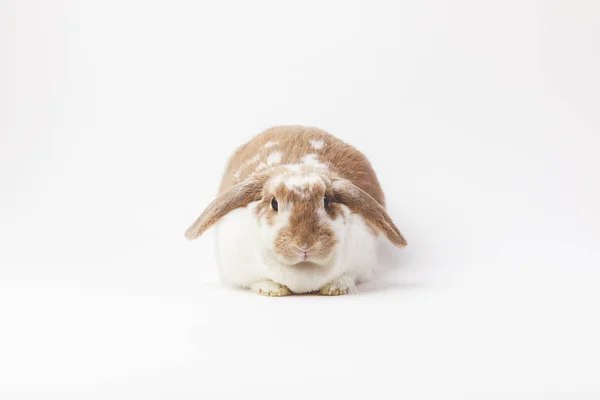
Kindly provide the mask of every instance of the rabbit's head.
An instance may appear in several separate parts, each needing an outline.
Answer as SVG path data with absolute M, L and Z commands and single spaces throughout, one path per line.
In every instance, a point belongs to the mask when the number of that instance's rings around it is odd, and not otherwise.
M 381 232 L 395 245 L 401 247 L 406 245 L 406 241 L 388 215 L 384 207 L 363 190 L 348 180 L 343 179 L 326 169 L 313 165 L 283 165 L 250 176 L 217 197 L 188 229 L 185 236 L 189 239 L 195 239 L 221 218 L 236 208 L 250 206 L 257 220 L 261 246 L 259 250 L 265 260 L 274 261 L 281 265 L 287 265 L 301 267 L 317 267 L 332 264 L 339 252 L 340 245 L 348 234 L 345 228 L 350 214 L 360 214 L 374 236 Z

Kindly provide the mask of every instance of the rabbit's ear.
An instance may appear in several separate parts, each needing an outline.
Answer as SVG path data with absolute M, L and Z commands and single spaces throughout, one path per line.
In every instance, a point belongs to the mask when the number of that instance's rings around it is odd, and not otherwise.
M 405 247 L 408 243 L 389 216 L 384 207 L 380 204 L 369 194 L 348 180 L 344 179 L 337 179 L 332 182 L 332 187 L 336 197 L 340 202 L 350 208 L 353 212 L 361 214 L 364 218 L 384 234 L 396 247 Z
M 197 238 L 220 219 L 236 208 L 244 207 L 253 201 L 260 200 L 263 186 L 267 178 L 265 175 L 259 175 L 249 178 L 226 191 L 213 200 L 203 212 L 189 228 L 185 231 L 185 236 L 189 241 Z

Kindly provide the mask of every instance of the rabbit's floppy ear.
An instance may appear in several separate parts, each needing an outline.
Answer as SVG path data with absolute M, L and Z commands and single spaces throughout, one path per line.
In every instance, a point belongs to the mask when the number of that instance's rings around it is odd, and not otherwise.
M 336 197 L 340 202 L 348 207 L 354 212 L 361 214 L 365 219 L 386 235 L 386 236 L 396 247 L 404 247 L 408 244 L 406 240 L 395 225 L 384 207 L 365 191 L 346 179 L 335 179 L 332 183 L 332 187 Z
M 253 201 L 260 200 L 263 186 L 267 178 L 267 175 L 258 175 L 249 178 L 242 182 L 237 184 L 218 196 L 215 200 L 213 200 L 203 212 L 189 228 L 185 231 L 185 236 L 189 241 L 197 238 L 220 219 L 236 208 L 244 207 Z

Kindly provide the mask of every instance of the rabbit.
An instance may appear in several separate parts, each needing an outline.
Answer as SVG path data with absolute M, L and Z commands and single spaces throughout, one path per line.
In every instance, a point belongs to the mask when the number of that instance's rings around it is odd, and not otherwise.
M 216 250 L 220 279 L 233 286 L 269 296 L 312 293 L 324 295 L 343 295 L 357 292 L 356 285 L 371 280 L 377 263 L 376 240 L 382 234 L 396 247 L 405 247 L 407 242 L 386 211 L 384 194 L 369 160 L 357 149 L 321 129 L 301 126 L 275 126 L 260 133 L 236 150 L 227 163 L 217 196 L 185 232 L 187 240 L 196 239 L 214 224 L 216 233 Z

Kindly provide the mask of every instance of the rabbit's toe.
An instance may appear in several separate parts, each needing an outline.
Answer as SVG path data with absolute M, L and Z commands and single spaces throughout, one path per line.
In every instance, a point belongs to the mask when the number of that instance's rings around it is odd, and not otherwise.
M 276 297 L 287 296 L 291 294 L 290 290 L 285 286 L 273 281 L 269 280 L 262 281 L 256 282 L 250 286 L 251 290 L 261 295 L 268 296 Z
M 331 281 L 321 288 L 318 292 L 322 295 L 332 296 L 343 295 L 356 292 L 355 282 L 354 279 L 347 275 L 343 275 Z

